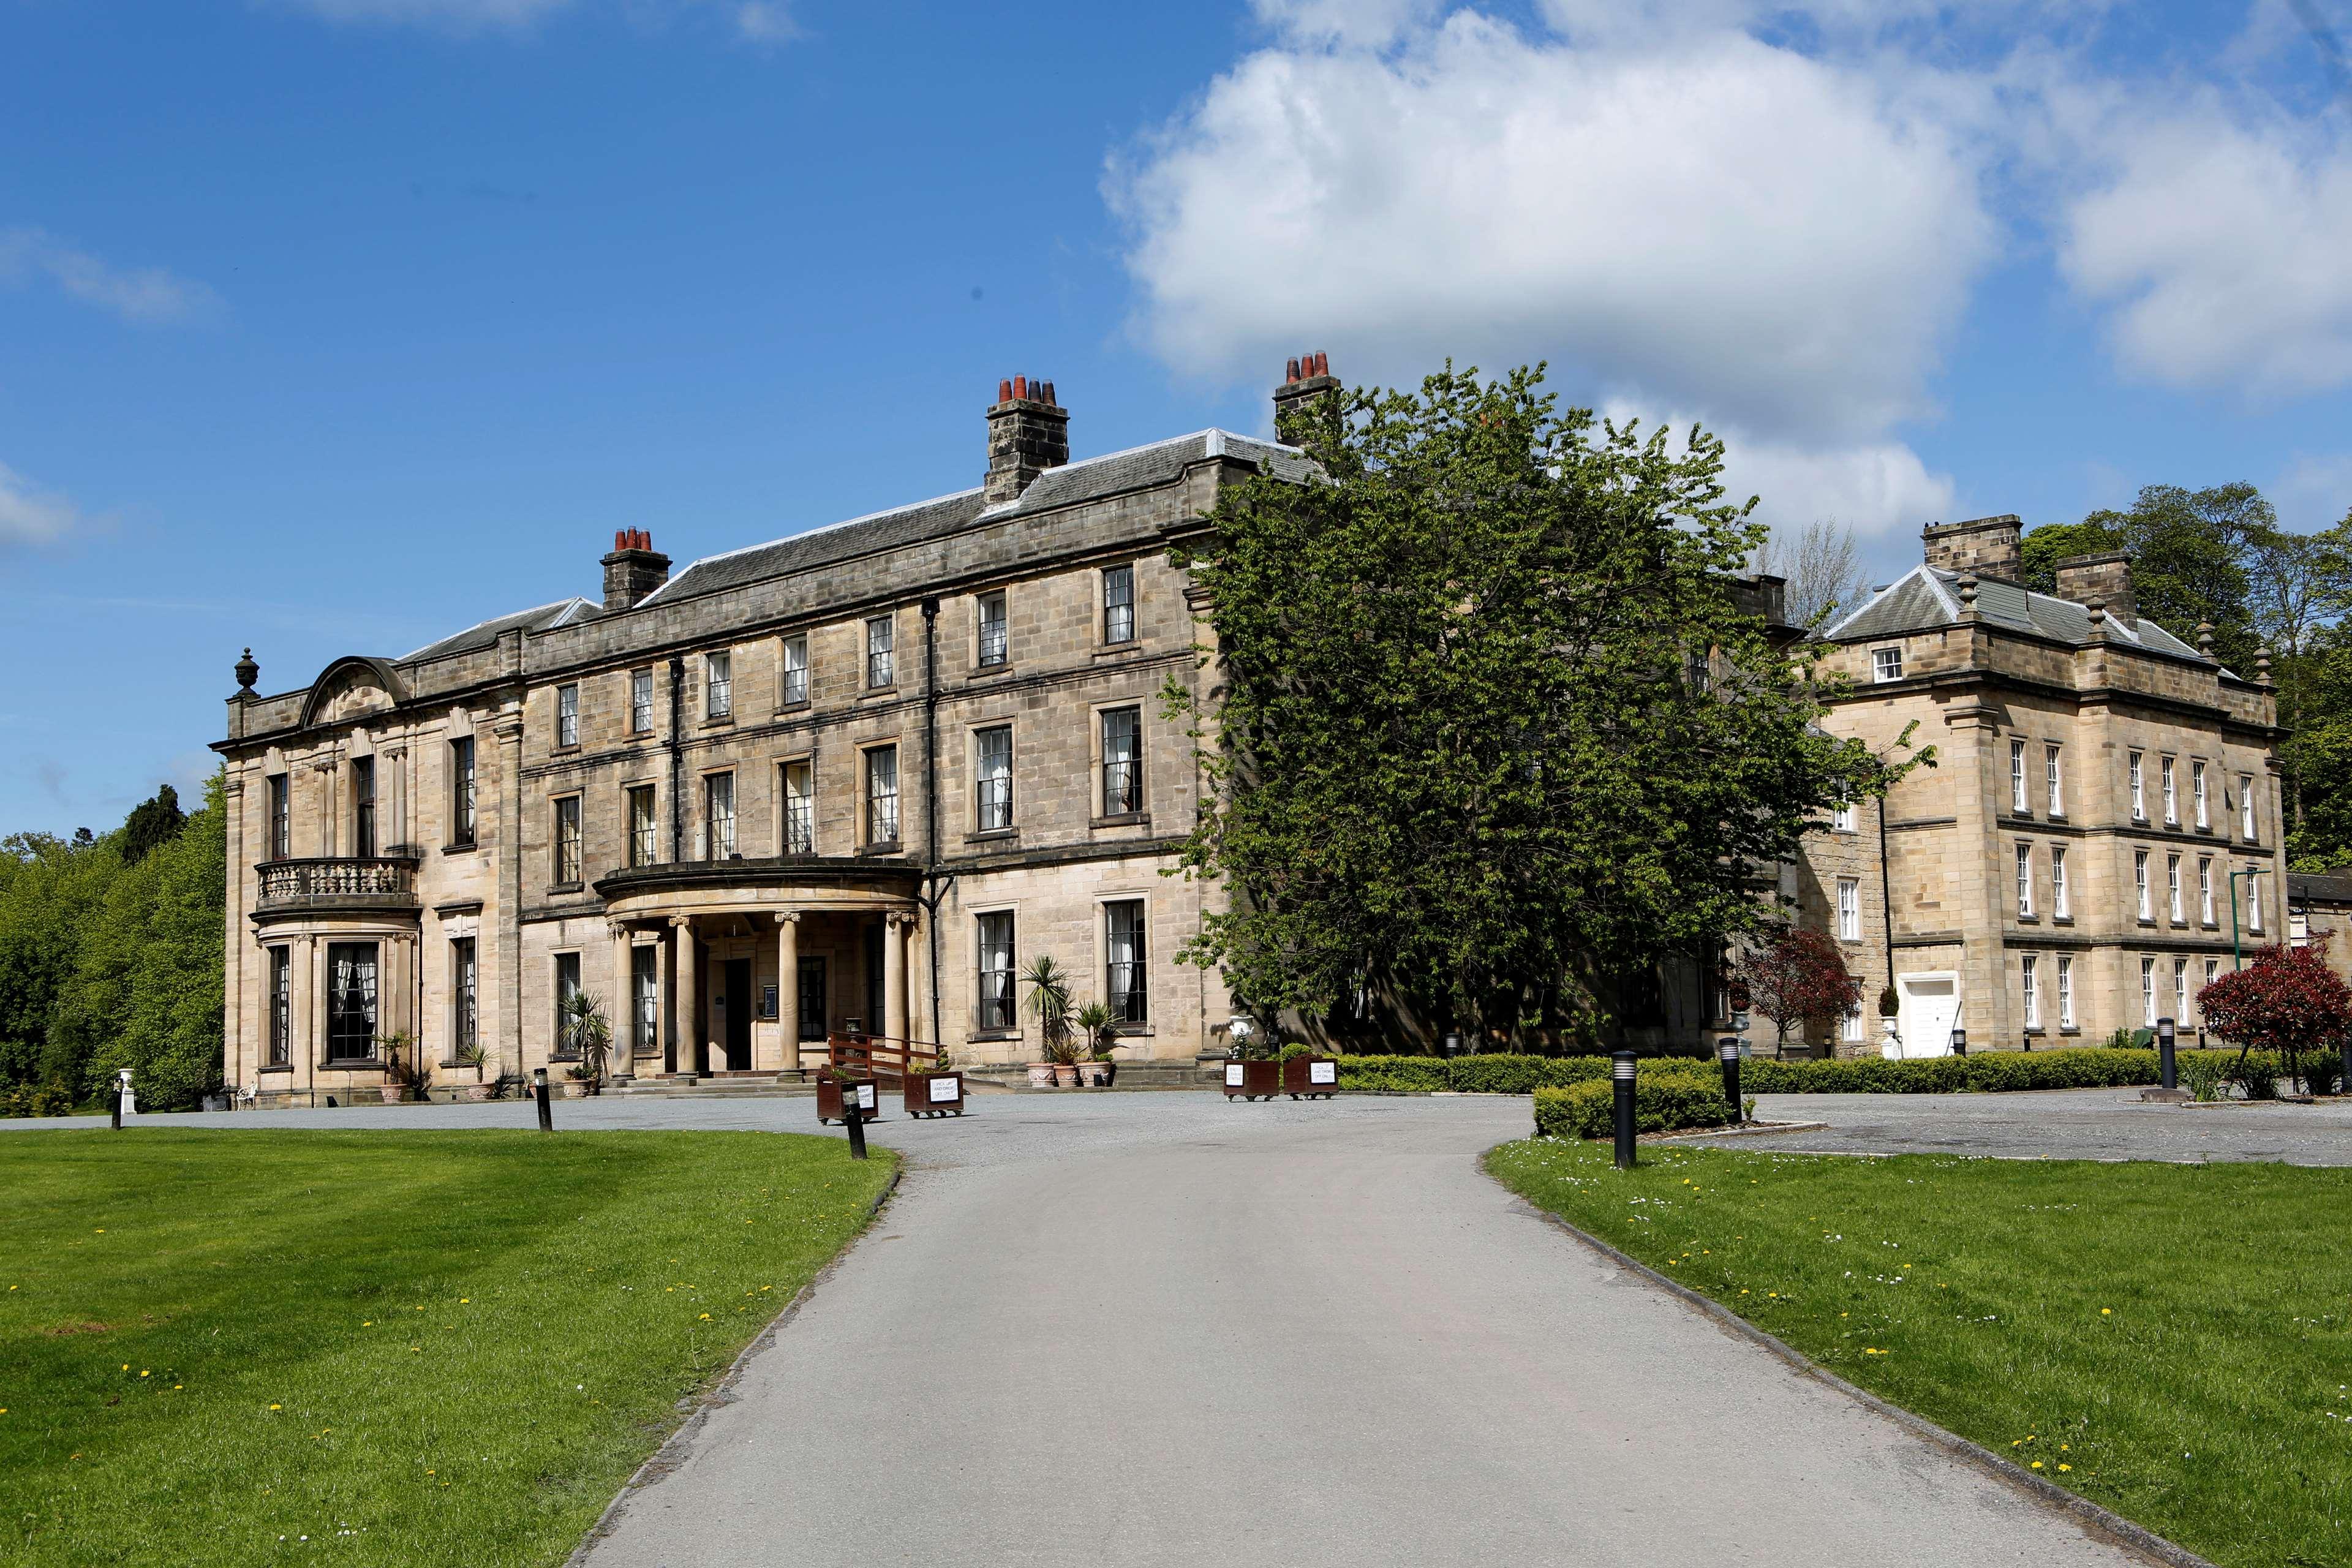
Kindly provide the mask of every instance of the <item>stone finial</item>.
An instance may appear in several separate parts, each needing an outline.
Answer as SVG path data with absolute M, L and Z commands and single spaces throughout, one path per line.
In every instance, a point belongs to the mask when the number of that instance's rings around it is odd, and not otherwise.
M 2094 638 L 2105 638 L 2107 629 L 2107 616 L 2105 604 L 2103 599 L 2094 598 L 2087 601 L 2085 607 L 2090 624 L 2089 632 Z
M 240 691 L 249 693 L 253 692 L 259 672 L 259 668 L 252 656 L 251 650 L 248 647 L 244 649 L 243 655 L 234 667 L 234 671 Z
M 2258 648 L 2255 662 L 2256 684 L 2266 687 L 2272 684 L 2272 651 L 2266 641 Z
M 2200 621 L 2196 628 L 2197 646 L 2200 654 L 2210 659 L 2213 653 L 2215 626 L 2209 621 Z
M 1963 618 L 1978 616 L 1979 581 L 1974 572 L 1963 572 L 1958 579 L 1957 587 Z

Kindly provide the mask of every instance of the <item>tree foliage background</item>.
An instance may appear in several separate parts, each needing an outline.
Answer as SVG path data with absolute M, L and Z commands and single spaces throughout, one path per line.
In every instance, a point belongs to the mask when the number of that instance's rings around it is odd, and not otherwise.
M 1606 1028 L 1613 990 L 1677 951 L 1711 962 L 1719 942 L 1768 915 L 1750 871 L 1790 855 L 1808 821 L 1835 800 L 1869 793 L 1879 766 L 1860 748 L 1809 727 L 1821 706 L 1810 667 L 1785 656 L 1728 587 L 1766 531 L 1721 487 L 1722 443 L 1695 426 L 1682 441 L 1557 407 L 1534 368 L 1490 381 L 1450 366 L 1414 393 L 1361 390 L 1285 416 L 1283 436 L 1315 457 L 1325 478 L 1304 484 L 1258 478 L 1223 492 L 1208 539 L 1182 560 L 1215 605 L 1218 702 L 1204 714 L 1171 686 L 1171 708 L 1192 713 L 1212 795 L 1182 858 L 1187 871 L 1223 881 L 1230 899 L 1183 956 L 1218 967 L 1254 1013 L 1319 1013 L 1362 988 L 1400 998 L 1423 1018 L 1509 1033 L 1533 1026 Z
M 124 826 L 104 836 L 17 834 L 0 840 L 0 1093 L 24 1104 L 34 1089 L 76 1102 L 94 1098 L 118 1068 L 133 1068 L 142 1106 L 187 1109 L 219 1081 L 222 1058 L 223 949 L 226 889 L 225 811 L 217 775 L 200 811 L 184 816 L 170 785 L 133 810 Z

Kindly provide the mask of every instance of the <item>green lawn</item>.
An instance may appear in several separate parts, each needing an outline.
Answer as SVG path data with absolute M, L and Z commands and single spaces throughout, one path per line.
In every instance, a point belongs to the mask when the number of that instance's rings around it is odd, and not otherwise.
M 1615 1172 L 1607 1145 L 1540 1141 L 1506 1144 L 1488 1155 L 1488 1170 L 1516 1192 L 1734 1310 L 1849 1380 L 2021 1463 L 2228 1568 L 2319 1568 L 2352 1561 L 2352 1170 L 2258 1164 L 2189 1165 L 1819 1156 L 1645 1147 L 1635 1173 Z
M 633 1469 L 679 1421 L 678 1400 L 713 1377 L 863 1225 L 892 1167 L 889 1155 L 855 1165 L 841 1140 L 757 1133 L 139 1131 L 0 1135 L 0 1559 L 14 1564 L 552 1564 L 564 1559 Z

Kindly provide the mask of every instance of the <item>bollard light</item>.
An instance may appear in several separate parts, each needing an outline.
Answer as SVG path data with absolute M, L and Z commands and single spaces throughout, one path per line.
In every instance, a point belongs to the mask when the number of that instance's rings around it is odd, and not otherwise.
M 1735 1036 L 1724 1036 L 1718 1039 L 1718 1057 L 1726 1099 L 1729 1109 L 1731 1124 L 1740 1125 L 1744 1118 L 1740 1088 L 1740 1040 Z
M 1965 1057 L 1967 1053 L 1967 1040 L 1965 1028 L 1955 1025 L 1950 1033 L 1950 1044 L 1953 1054 L 1959 1057 Z
M 131 1068 L 118 1069 L 118 1088 L 114 1096 L 110 1118 L 112 1130 L 121 1131 L 125 1104 L 131 1100 Z
M 848 1138 L 851 1158 L 862 1161 L 868 1157 L 863 1128 L 868 1113 L 873 1108 L 870 1099 L 874 1087 L 870 1081 L 853 1081 L 844 1085 L 843 1117 Z
M 1459 1056 L 1461 1049 L 1462 1037 L 1458 1030 L 1449 1029 L 1444 1034 L 1443 1043 L 1444 1054 L 1449 1058 Z
M 1612 1054 L 1612 1071 L 1615 1163 L 1619 1169 L 1632 1169 L 1635 1163 L 1634 1108 L 1636 1061 L 1634 1053 L 1630 1049 L 1622 1049 Z
M 2170 1016 L 2162 1016 L 2156 1023 L 2156 1036 L 2159 1055 L 2161 1087 L 2168 1091 L 2178 1089 L 2176 1054 L 2177 1034 L 2176 1020 Z
M 533 1069 L 533 1093 L 536 1103 L 539 1129 L 544 1132 L 551 1131 L 552 1128 L 549 1081 L 547 1069 L 542 1066 Z

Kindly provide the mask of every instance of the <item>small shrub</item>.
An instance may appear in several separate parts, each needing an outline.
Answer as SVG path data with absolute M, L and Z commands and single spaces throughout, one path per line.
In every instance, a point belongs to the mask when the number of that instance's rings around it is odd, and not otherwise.
M 2263 1061 L 2250 1053 L 2243 1065 L 2234 1075 L 2249 1100 L 2271 1100 L 2278 1098 L 2280 1073 L 2274 1059 Z
M 2300 1064 L 2305 1092 L 2314 1095 L 2331 1095 L 2339 1091 L 2342 1077 L 2342 1063 L 2339 1055 L 2318 1052 L 2305 1055 Z
M 2221 1053 L 2207 1051 L 2182 1053 L 2177 1059 L 2177 1079 L 2197 1101 L 2211 1102 L 2226 1098 L 2228 1078 L 2231 1058 Z
M 1719 1078 L 1685 1068 L 1642 1074 L 1636 1078 L 1634 1105 L 1636 1132 L 1672 1131 L 1724 1125 L 1732 1119 Z M 1533 1091 L 1537 1135 L 1593 1139 L 1613 1137 L 1613 1085 L 1606 1078 L 1562 1086 L 1545 1086 Z

